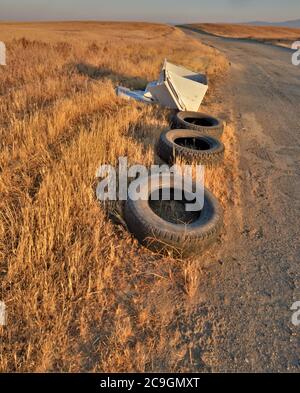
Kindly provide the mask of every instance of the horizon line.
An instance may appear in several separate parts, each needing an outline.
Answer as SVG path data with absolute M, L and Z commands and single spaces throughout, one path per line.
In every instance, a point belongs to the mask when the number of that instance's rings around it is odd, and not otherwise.
M 123 22 L 132 23 L 138 23 L 161 24 L 181 25 L 196 24 L 205 24 L 203 23 L 212 24 L 242 24 L 265 23 L 284 23 L 298 21 L 300 20 L 300 16 L 299 19 L 268 20 L 264 20 L 240 21 L 236 22 L 232 21 L 192 21 L 187 22 L 179 21 L 161 21 L 138 19 L 95 19 L 91 18 L 87 19 L 86 18 L 74 19 L 29 19 L 14 19 L 0 20 L 0 23 L 62 23 L 62 22 L 66 23 L 79 22 L 86 23 L 90 22 L 109 23 L 125 23 Z

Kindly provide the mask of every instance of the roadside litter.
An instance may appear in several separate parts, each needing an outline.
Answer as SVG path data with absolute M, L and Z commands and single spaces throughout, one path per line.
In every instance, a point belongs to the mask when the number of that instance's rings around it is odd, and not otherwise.
M 165 60 L 164 64 L 160 73 L 158 80 L 149 83 L 144 91 L 138 90 L 132 90 L 119 86 L 116 89 L 116 94 L 124 98 L 133 99 L 147 103 L 157 103 L 165 107 L 172 109 L 177 109 L 181 111 L 197 111 L 199 108 L 208 89 L 207 79 L 205 75 L 197 73 L 180 66 L 177 66 Z
M 219 140 L 207 134 L 201 134 L 198 130 L 184 129 L 173 129 L 162 132 L 157 144 L 157 154 L 163 161 L 169 164 L 174 164 L 177 158 L 183 159 L 187 164 L 191 164 L 195 163 L 209 167 L 217 166 L 222 163 L 225 149 L 223 143 Z
M 136 200 L 129 198 L 126 202 L 124 210 L 124 216 L 128 229 L 139 241 L 150 249 L 156 251 L 164 252 L 170 249 L 176 255 L 185 257 L 204 252 L 219 236 L 223 221 L 223 210 L 220 204 L 211 192 L 206 189 L 204 191 L 204 205 L 201 211 L 196 212 L 192 223 L 175 223 L 165 219 L 154 212 L 150 201 Z M 173 176 L 169 180 L 158 175 L 144 177 L 140 186 L 143 190 L 145 187 L 150 194 L 156 191 L 171 190 L 176 188 L 187 194 L 191 191 L 183 184 L 178 185 Z
M 157 212 L 153 207 L 151 200 L 134 200 L 129 198 L 125 204 L 124 213 L 125 221 L 129 230 L 142 244 L 155 251 L 170 251 L 181 256 L 189 256 L 193 254 L 198 254 L 204 251 L 219 237 L 223 223 L 223 211 L 219 201 L 205 188 L 203 208 L 192 217 L 182 215 L 176 222 L 163 216 L 161 206 Z M 174 164 L 177 157 L 190 164 L 195 163 L 204 165 L 211 168 L 221 164 L 224 158 L 224 145 L 220 139 L 223 133 L 224 124 L 222 120 L 204 113 L 189 111 L 182 111 L 177 113 L 173 122 L 175 127 L 161 133 L 156 145 L 156 154 L 167 164 Z M 152 175 L 145 177 L 143 184 L 149 186 L 149 195 L 158 190 L 150 188 L 154 185 L 160 188 L 161 193 L 165 189 L 171 193 L 175 188 L 184 190 L 184 185 L 173 184 L 169 182 L 164 183 L 163 177 L 158 183 L 152 182 Z M 181 209 L 178 204 L 174 209 L 176 214 L 180 215 Z
M 198 111 L 208 88 L 206 76 L 165 61 L 157 81 L 150 82 L 144 90 L 132 90 L 120 86 L 116 87 L 116 94 L 121 97 L 132 99 L 151 104 L 157 103 L 164 107 L 179 111 L 172 118 L 169 130 L 162 132 L 156 145 L 156 153 L 165 163 L 171 165 L 179 158 L 190 164 L 196 163 L 212 167 L 221 164 L 224 158 L 224 145 L 221 141 L 224 127 L 222 120 Z M 128 199 L 124 208 L 124 216 L 128 229 L 143 244 L 156 251 L 177 250 L 182 256 L 202 252 L 218 238 L 222 227 L 223 217 L 222 208 L 218 201 L 206 188 L 204 194 L 204 204 L 202 210 L 197 211 L 195 217 L 188 217 L 187 221 L 183 216 L 175 222 L 170 218 L 164 217 L 160 206 L 158 211 L 153 207 L 150 200 L 138 200 Z M 184 191 L 183 187 L 176 184 L 164 184 L 164 180 L 159 178 L 158 189 L 152 189 L 152 177 L 146 176 L 143 182 L 144 187 L 151 185 L 149 196 L 155 191 L 163 192 L 166 188 L 171 193 L 175 188 Z M 174 210 L 180 215 L 181 209 L 178 205 Z
M 127 88 L 120 86 L 119 85 L 116 89 L 116 94 L 121 97 L 129 99 L 133 99 L 147 103 L 154 103 L 154 101 L 151 95 L 151 93 L 149 93 L 145 90 L 146 91 L 136 90 L 131 90 Z
M 207 114 L 198 112 L 187 111 L 183 111 L 177 113 L 174 117 L 173 122 L 174 128 L 183 129 L 191 129 L 218 139 L 222 137 L 223 132 L 224 128 L 224 124 L 222 120 Z

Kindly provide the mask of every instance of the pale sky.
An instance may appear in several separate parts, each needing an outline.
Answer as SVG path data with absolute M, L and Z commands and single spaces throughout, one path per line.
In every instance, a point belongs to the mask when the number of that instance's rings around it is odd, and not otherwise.
M 268 21 L 278 21 L 300 19 L 300 0 L 202 0 L 105 0 L 0 0 L 0 20 L 23 20 L 27 21 L 36 20 L 131 20 L 177 23 L 192 22 L 241 22 L 261 20 Z

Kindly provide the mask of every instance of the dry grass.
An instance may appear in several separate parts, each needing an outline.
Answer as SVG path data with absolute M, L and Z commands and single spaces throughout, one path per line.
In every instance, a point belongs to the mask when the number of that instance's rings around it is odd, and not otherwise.
M 204 24 L 198 24 L 188 25 L 201 30 L 210 33 L 220 36 L 227 37 L 247 39 L 253 39 L 264 42 L 278 45 L 283 46 L 287 46 L 291 47 L 291 44 L 296 41 L 300 40 L 300 28 L 275 27 L 269 26 L 254 26 L 250 25 L 228 24 L 211 24 L 208 23 Z
M 114 86 L 119 83 L 132 88 L 142 87 L 157 75 L 164 58 L 208 73 L 212 81 L 227 63 L 216 51 L 188 38 L 180 30 L 162 25 L 101 23 L 47 23 L 41 24 L 0 24 L 0 39 L 7 44 L 7 67 L 0 68 L 0 265 L 0 298 L 8 306 L 8 326 L 1 328 L 0 371 L 143 371 L 192 369 L 188 347 L 183 343 L 177 323 L 196 290 L 199 271 L 197 263 L 159 256 L 138 245 L 118 221 L 122 214 L 121 205 L 101 206 L 95 198 L 95 171 L 101 163 L 115 164 L 118 156 L 128 156 L 130 163 L 152 164 L 154 160 L 153 146 L 160 132 L 168 127 L 166 110 L 120 99 L 114 95 Z M 227 196 L 223 185 L 210 174 L 211 189 L 223 200 Z

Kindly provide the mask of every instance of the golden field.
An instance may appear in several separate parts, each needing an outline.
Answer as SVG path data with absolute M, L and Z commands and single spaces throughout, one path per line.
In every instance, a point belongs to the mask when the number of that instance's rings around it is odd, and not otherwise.
M 291 47 L 291 44 L 296 41 L 300 40 L 300 28 L 294 28 L 266 26 L 259 26 L 239 24 L 219 24 L 205 23 L 203 24 L 193 24 L 188 26 L 219 36 L 235 38 L 248 39 L 252 39 L 281 46 L 287 46 Z
M 178 326 L 184 322 L 196 295 L 202 266 L 196 258 L 185 261 L 152 253 L 138 244 L 124 227 L 121 204 L 101 206 L 95 196 L 97 167 L 104 163 L 116 164 L 118 156 L 128 156 L 129 162 L 150 165 L 155 161 L 154 145 L 160 133 L 168 127 L 168 111 L 155 106 L 148 106 L 115 97 L 114 88 L 118 83 L 131 88 L 143 88 L 148 81 L 156 79 L 164 58 L 208 74 L 211 82 L 211 87 L 205 106 L 214 108 L 213 98 L 217 75 L 226 69 L 227 61 L 217 51 L 189 38 L 175 27 L 137 23 L 71 23 L 0 24 L 0 40 L 7 45 L 7 66 L 0 69 L 0 299 L 6 302 L 8 313 L 8 325 L 1 328 L 0 371 L 67 371 L 193 371 L 196 364 Z M 207 184 L 222 202 L 226 201 L 226 182 L 207 172 Z M 217 170 L 218 175 L 230 180 L 230 160 L 226 166 Z M 234 143 L 228 127 L 228 143 Z

